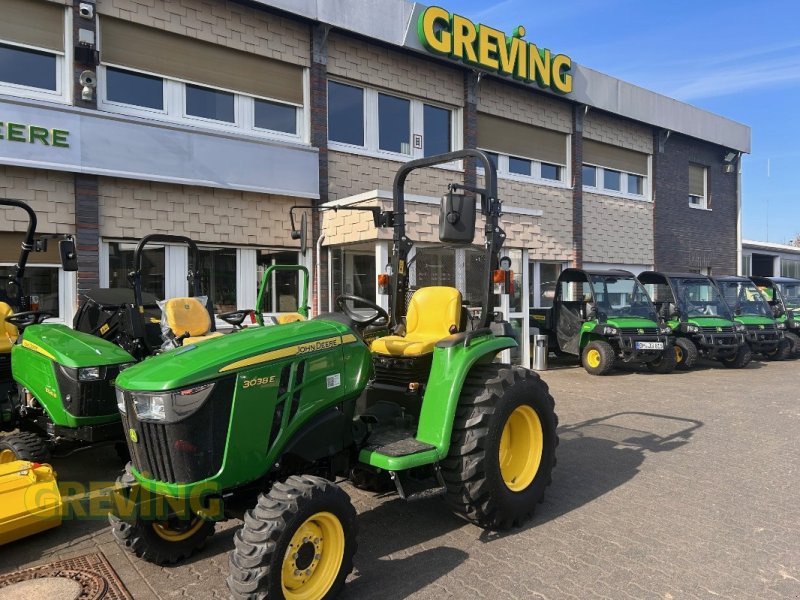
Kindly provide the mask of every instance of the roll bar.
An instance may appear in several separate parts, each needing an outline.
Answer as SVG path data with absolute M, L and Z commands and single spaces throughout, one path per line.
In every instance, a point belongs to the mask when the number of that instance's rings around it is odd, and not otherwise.
M 143 309 L 141 274 L 143 254 L 145 246 L 152 243 L 173 243 L 186 245 L 190 248 L 189 267 L 187 278 L 189 285 L 190 293 L 195 296 L 201 296 L 202 292 L 200 284 L 200 279 L 196 271 L 198 255 L 198 249 L 196 243 L 191 239 L 184 236 L 165 234 L 150 234 L 143 237 L 138 243 L 134 251 L 133 262 L 133 270 L 128 277 L 134 289 L 134 299 L 136 306 Z

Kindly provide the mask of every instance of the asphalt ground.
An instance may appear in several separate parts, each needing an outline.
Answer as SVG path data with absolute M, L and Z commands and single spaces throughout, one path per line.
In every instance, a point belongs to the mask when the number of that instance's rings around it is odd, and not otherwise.
M 607 377 L 592 377 L 576 366 L 554 363 L 544 375 L 554 397 L 561 423 L 557 465 L 550 488 L 534 519 L 519 529 L 498 534 L 468 524 L 451 515 L 437 498 L 408 504 L 392 494 L 380 497 L 345 486 L 359 512 L 358 554 L 343 597 L 347 599 L 509 598 L 640 599 L 676 600 L 685 598 L 800 599 L 800 445 L 796 442 L 800 429 L 800 362 L 756 362 L 738 372 L 708 362 L 695 371 L 656 375 L 639 368 L 624 368 Z M 220 524 L 204 550 L 182 565 L 161 568 L 137 559 L 117 547 L 104 520 L 74 520 L 48 532 L 0 548 L 0 573 L 92 552 L 103 552 L 134 598 L 226 598 L 227 561 L 237 520 Z M 111 448 L 104 448 L 53 461 L 61 481 L 113 480 L 122 465 Z

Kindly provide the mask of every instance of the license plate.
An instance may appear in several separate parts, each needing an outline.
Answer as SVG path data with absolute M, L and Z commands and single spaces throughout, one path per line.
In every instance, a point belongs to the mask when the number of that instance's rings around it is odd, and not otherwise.
M 637 350 L 663 350 L 664 346 L 663 342 L 644 342 L 638 341 L 634 343 Z

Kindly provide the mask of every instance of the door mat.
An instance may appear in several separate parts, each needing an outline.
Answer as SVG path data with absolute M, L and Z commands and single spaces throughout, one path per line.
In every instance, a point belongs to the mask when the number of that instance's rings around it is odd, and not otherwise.
M 133 600 L 117 575 L 105 557 L 97 552 L 59 561 L 44 565 L 17 571 L 0 576 L 0 600 L 15 598 L 61 600 Z

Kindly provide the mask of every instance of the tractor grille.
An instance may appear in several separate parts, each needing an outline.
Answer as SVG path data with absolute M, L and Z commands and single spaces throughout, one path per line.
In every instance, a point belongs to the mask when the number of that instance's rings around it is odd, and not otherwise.
M 430 372 L 432 361 L 432 353 L 416 357 L 398 357 L 383 355 L 374 355 L 373 360 L 376 384 L 383 384 L 407 388 L 409 383 L 416 382 L 423 384 L 427 382 Z
M 76 417 L 89 417 L 113 415 L 118 411 L 113 382 L 119 374 L 119 365 L 112 365 L 101 367 L 106 371 L 103 379 L 95 381 L 78 381 L 77 370 L 59 365 L 54 368 L 65 411 Z
M 746 327 L 748 332 L 772 332 L 777 330 L 776 326 L 772 324 L 767 325 L 747 325 Z
M 123 425 L 126 432 L 135 431 L 137 442 L 132 442 L 130 433 L 127 434 L 127 441 L 134 467 L 147 478 L 168 483 L 182 484 L 200 481 L 217 474 L 222 465 L 229 424 L 235 378 L 229 377 L 218 381 L 211 395 L 197 411 L 179 421 L 171 423 L 140 421 L 135 414 L 131 392 L 123 391 L 127 413 L 123 416 Z
M 734 333 L 734 329 L 733 326 L 718 326 L 720 327 L 712 326 L 705 326 L 700 328 L 703 333 Z
M 658 327 L 645 327 L 641 328 L 631 327 L 625 328 L 620 328 L 620 333 L 623 335 L 658 335 Z

